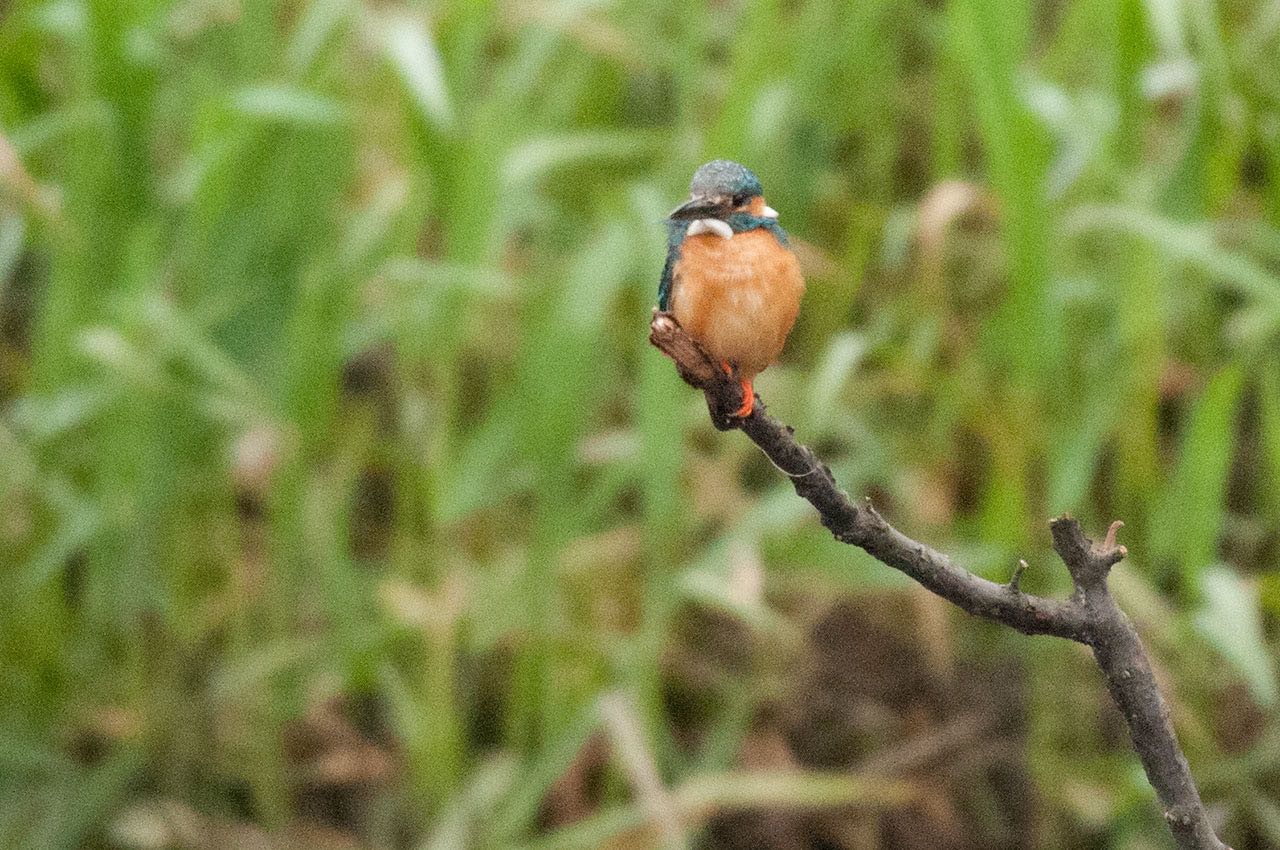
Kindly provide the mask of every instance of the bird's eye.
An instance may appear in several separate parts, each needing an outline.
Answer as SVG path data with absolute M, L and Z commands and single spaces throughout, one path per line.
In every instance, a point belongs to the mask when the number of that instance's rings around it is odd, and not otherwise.
M 749 200 L 751 196 L 747 193 L 737 193 L 732 198 L 732 203 L 735 208 L 745 205 Z

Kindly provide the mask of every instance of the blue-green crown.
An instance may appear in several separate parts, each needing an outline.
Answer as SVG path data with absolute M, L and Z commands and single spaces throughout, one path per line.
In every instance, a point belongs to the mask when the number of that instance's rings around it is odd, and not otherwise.
M 691 194 L 703 196 L 734 195 L 746 194 L 752 196 L 764 194 L 758 177 L 749 169 L 739 163 L 727 160 L 714 160 L 703 165 L 694 173 L 690 186 Z

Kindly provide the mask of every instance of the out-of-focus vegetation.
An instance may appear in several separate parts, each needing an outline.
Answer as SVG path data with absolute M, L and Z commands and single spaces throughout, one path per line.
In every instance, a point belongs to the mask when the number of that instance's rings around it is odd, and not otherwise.
M 1150 646 L 1201 788 L 1236 850 L 1280 846 L 1280 722 L 1274 654 L 1280 582 L 1280 5 L 1232 0 L 920 0 L 685 2 L 268 2 L 264 0 L 18 0 L 0 6 L 0 845 L 36 848 L 284 847 L 563 848 L 678 846 L 777 848 L 1160 848 L 1172 845 L 1087 652 L 972 622 L 826 534 L 745 438 L 712 431 L 701 400 L 645 342 L 664 246 L 661 220 L 702 160 L 731 157 L 753 166 L 801 252 L 811 287 L 784 360 L 758 383 L 771 408 L 819 446 L 851 493 L 867 493 L 900 525 L 998 579 L 1027 557 L 1026 587 L 1064 593 L 1066 574 L 1047 552 L 1046 518 L 1070 510 L 1097 532 L 1119 516 L 1132 554 L 1114 584 Z

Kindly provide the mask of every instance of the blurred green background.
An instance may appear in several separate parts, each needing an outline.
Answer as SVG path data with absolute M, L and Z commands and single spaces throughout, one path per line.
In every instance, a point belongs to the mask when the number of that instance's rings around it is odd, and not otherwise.
M 1202 791 L 1235 850 L 1280 846 L 1280 729 L 1276 669 L 1280 541 L 1280 4 L 1229 0 L 803 0 L 360 3 L 355 0 L 19 0 L 0 5 L 0 846 L 20 848 L 895 848 L 1171 848 L 1160 814 L 1087 651 L 970 620 L 829 535 L 745 437 L 712 430 L 702 400 L 645 341 L 665 244 L 661 221 L 701 161 L 729 156 L 757 170 L 803 261 L 810 289 L 784 359 L 757 383 L 768 405 L 899 526 L 998 580 L 1027 558 L 1027 588 L 1065 594 L 1067 575 L 1048 550 L 1047 518 L 1070 510 L 1096 534 L 1119 517 L 1130 553 L 1113 586 L 1146 639 Z

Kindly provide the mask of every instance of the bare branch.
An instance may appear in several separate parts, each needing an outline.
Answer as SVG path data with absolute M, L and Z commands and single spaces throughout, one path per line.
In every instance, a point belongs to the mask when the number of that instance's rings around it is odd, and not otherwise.
M 1219 850 L 1225 846 L 1213 832 L 1186 759 L 1178 743 L 1169 718 L 1170 712 L 1156 681 L 1147 654 L 1136 629 L 1114 600 L 1105 581 L 1110 568 L 1125 556 L 1128 550 L 1114 542 L 1120 523 L 1113 523 L 1101 544 L 1088 540 L 1076 520 L 1063 516 L 1050 522 L 1055 549 L 1070 571 L 1089 626 L 1085 641 L 1091 648 L 1112 697 L 1126 719 L 1134 747 L 1164 807 L 1166 819 L 1180 847 Z
M 683 380 L 704 391 L 713 423 L 721 430 L 741 429 L 791 481 L 797 493 L 815 507 L 824 526 L 840 541 L 858 546 L 883 563 L 902 572 L 970 614 L 999 622 L 1024 633 L 1053 635 L 1090 645 L 1112 697 L 1128 722 L 1133 744 L 1165 811 L 1165 818 L 1181 850 L 1231 850 L 1215 836 L 1169 719 L 1169 711 L 1157 685 L 1140 638 L 1107 589 L 1106 578 L 1111 568 L 1128 554 L 1116 541 L 1121 522 L 1113 523 L 1101 544 L 1088 539 L 1075 520 L 1064 516 L 1049 523 L 1055 550 L 1064 562 L 1077 589 L 1070 600 L 1051 599 L 1023 593 L 1018 585 L 1026 564 L 1022 561 L 1008 584 L 997 584 L 959 567 L 945 555 L 902 534 L 879 515 L 869 502 L 855 503 L 838 486 L 829 468 L 808 448 L 795 440 L 792 429 L 774 420 L 758 400 L 752 415 L 741 419 L 730 416 L 741 404 L 741 391 L 669 314 L 654 312 L 649 341 L 674 360 Z

